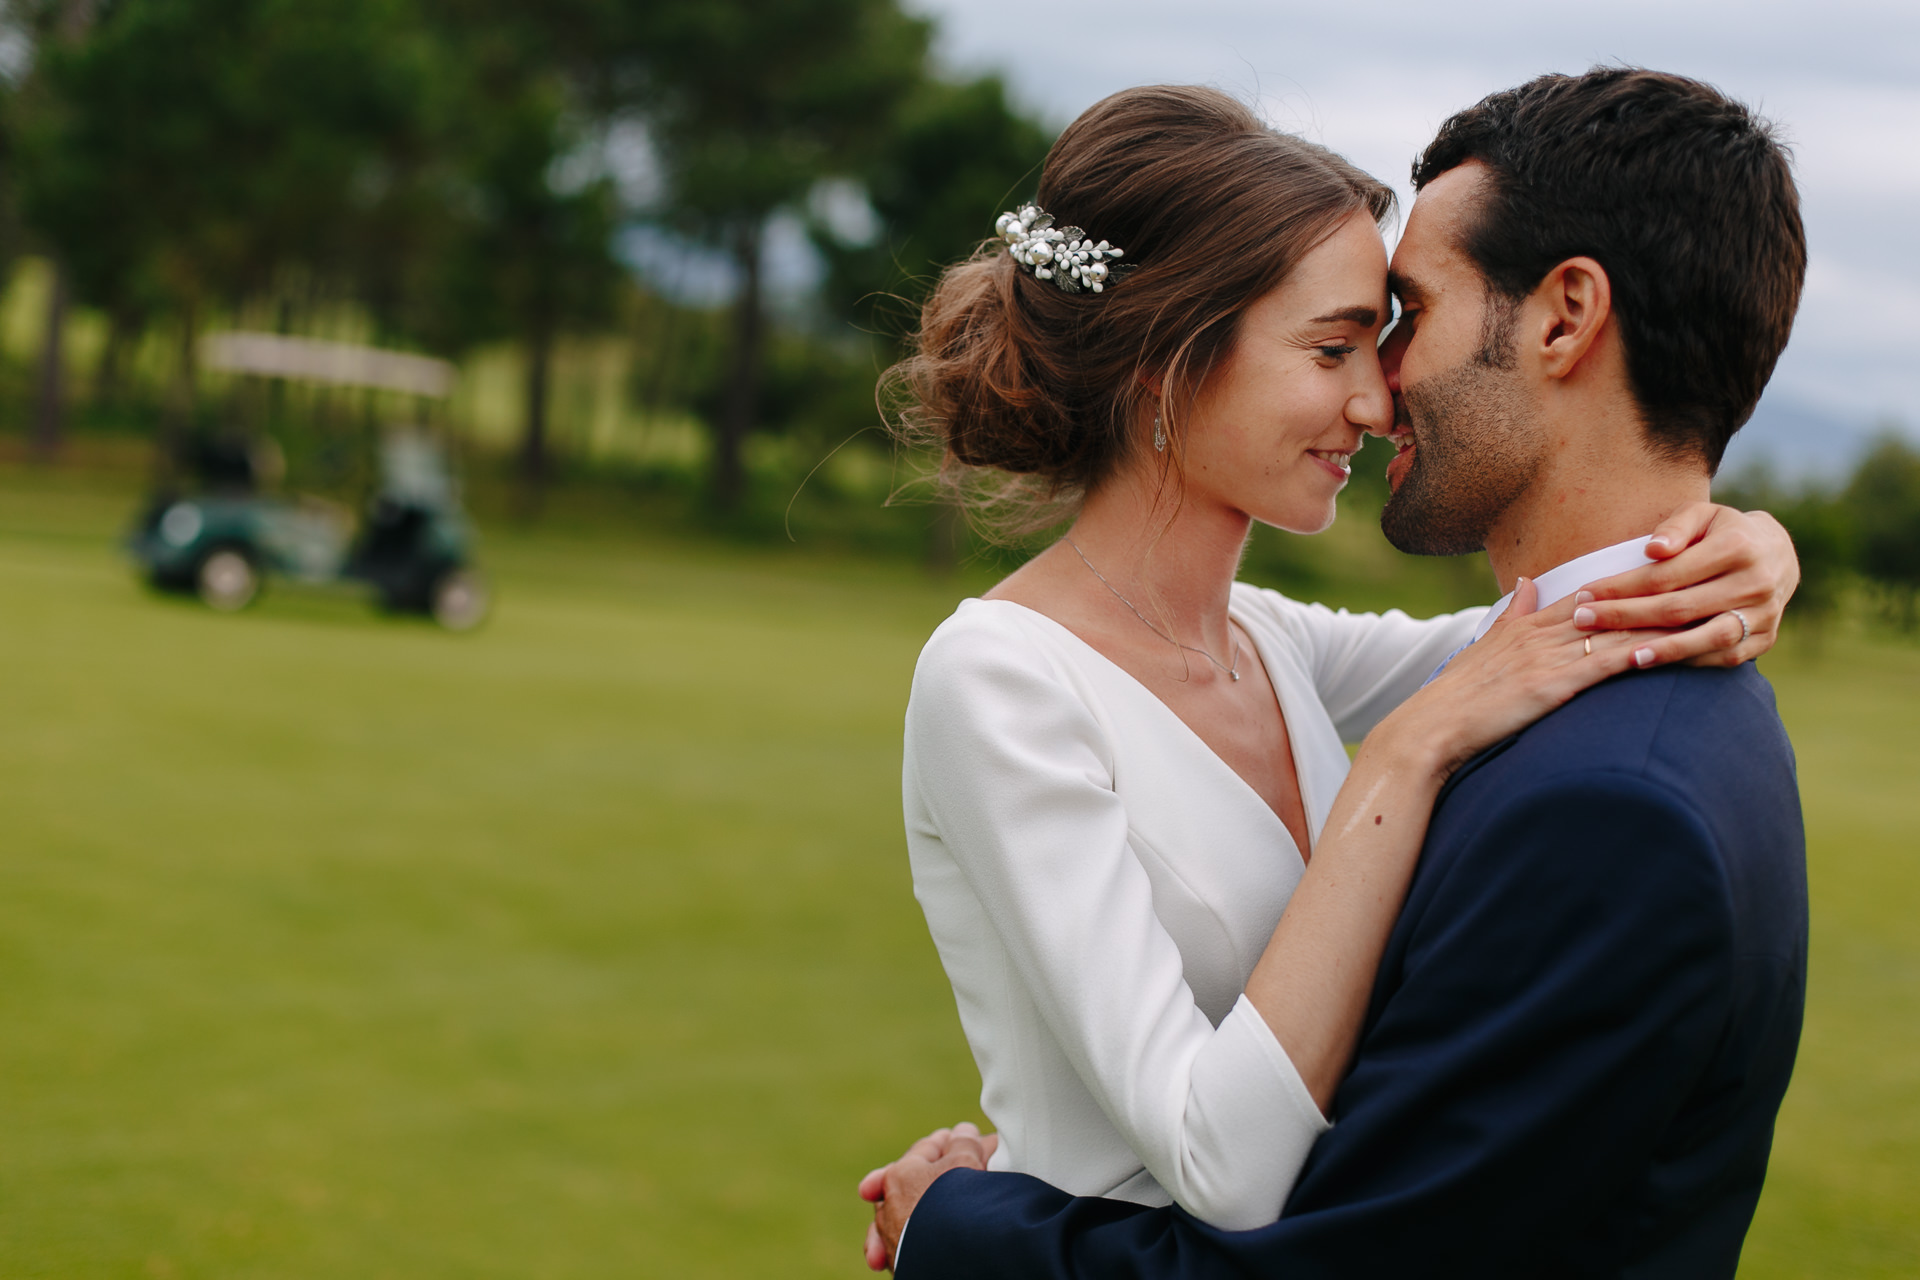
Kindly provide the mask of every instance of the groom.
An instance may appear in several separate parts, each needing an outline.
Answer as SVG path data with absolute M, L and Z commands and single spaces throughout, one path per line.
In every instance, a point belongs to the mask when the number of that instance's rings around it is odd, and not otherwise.
M 1071 1197 L 1028 1176 L 977 1172 L 982 1143 L 970 1135 L 925 1141 L 889 1170 L 879 1220 L 903 1277 L 1143 1278 L 1505 1276 L 1731 1277 L 1758 1197 L 1801 1026 L 1806 950 L 1804 845 L 1792 754 L 1765 681 L 1750 663 L 1727 671 L 1668 666 L 1603 683 L 1463 768 L 1440 797 L 1414 882 L 1382 963 L 1355 1063 L 1280 1221 L 1242 1234 L 1212 1229 L 1182 1211 Z M 1485 548 L 1503 584 L 1534 577 L 1542 603 L 1645 560 L 1634 538 L 1687 500 L 1702 499 L 1729 437 L 1749 416 L 1789 334 L 1805 268 L 1804 240 L 1787 159 L 1763 123 L 1704 84 L 1637 69 L 1599 69 L 1580 77 L 1548 76 L 1491 97 L 1449 120 L 1414 168 L 1419 196 L 1392 264 L 1403 316 L 1382 350 L 1398 413 L 1384 530 L 1405 551 L 1449 555 Z M 1729 614 L 1709 624 L 1741 636 L 1745 620 Z

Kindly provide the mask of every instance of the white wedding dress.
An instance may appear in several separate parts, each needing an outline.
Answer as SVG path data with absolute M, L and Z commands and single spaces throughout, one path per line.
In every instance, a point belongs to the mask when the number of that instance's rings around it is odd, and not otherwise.
M 983 1080 L 982 1107 L 1001 1136 L 991 1167 L 1033 1174 L 1069 1192 L 1163 1206 L 1171 1200 L 1214 1225 L 1241 1230 L 1275 1221 L 1324 1119 L 1265 1021 L 1240 994 L 1304 868 L 1299 850 L 1269 806 L 1155 695 L 1060 624 L 1013 602 L 968 600 L 932 635 L 917 664 L 905 726 L 904 803 L 913 880 Z M 1317 835 L 1349 767 L 1343 741 L 1356 741 L 1473 634 L 1484 608 L 1417 622 L 1400 613 L 1349 615 L 1241 584 L 1234 586 L 1230 614 L 1253 640 L 1284 711 L 1310 831 Z

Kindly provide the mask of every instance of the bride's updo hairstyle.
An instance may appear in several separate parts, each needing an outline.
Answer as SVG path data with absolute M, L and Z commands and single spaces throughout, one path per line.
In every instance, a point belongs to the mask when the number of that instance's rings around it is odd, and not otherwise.
M 990 530 L 1013 536 L 1056 525 L 1136 450 L 1152 451 L 1152 421 L 1157 411 L 1168 441 L 1160 475 L 1180 474 L 1187 410 L 1206 375 L 1230 352 L 1243 311 L 1282 282 L 1301 259 L 1357 210 L 1382 221 L 1394 207 L 1392 190 L 1326 148 L 1272 129 L 1241 103 L 1215 89 L 1155 85 L 1118 92 L 1090 108 L 1061 134 L 1044 163 L 1036 203 L 1057 221 L 1122 248 L 1131 270 L 1099 292 L 1069 293 L 1016 264 L 1005 241 L 993 239 L 943 275 L 922 311 L 914 353 L 888 374 L 906 403 L 895 421 L 902 437 L 941 450 L 943 477 Z M 983 233 L 997 211 L 981 210 Z

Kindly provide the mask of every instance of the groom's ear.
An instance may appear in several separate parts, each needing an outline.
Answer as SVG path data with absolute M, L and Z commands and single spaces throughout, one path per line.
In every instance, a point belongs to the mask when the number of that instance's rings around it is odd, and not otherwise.
M 1611 284 L 1605 269 L 1591 257 L 1571 257 L 1547 272 L 1530 299 L 1531 324 L 1525 327 L 1543 373 L 1552 378 L 1565 379 L 1582 369 L 1593 369 L 1596 349 L 1603 346 L 1611 317 Z

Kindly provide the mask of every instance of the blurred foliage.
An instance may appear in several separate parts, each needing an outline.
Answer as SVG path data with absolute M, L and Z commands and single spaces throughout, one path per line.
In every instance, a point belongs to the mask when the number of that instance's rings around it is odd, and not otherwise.
M 1904 630 L 1913 631 L 1916 621 L 1915 596 L 1920 587 L 1920 453 L 1902 437 L 1889 433 L 1871 450 L 1856 472 L 1834 519 L 1849 521 L 1859 569 L 1888 595 L 1890 606 Z
M 831 267 L 826 290 L 835 305 L 896 345 L 913 327 L 920 303 L 942 267 L 966 258 L 991 230 L 981 211 L 999 211 L 1031 197 L 1052 138 L 1048 131 L 1013 108 L 1000 78 L 986 76 L 965 82 L 924 80 L 907 103 L 862 177 L 885 232 L 869 244 L 847 245 L 816 220 L 815 234 Z
M 720 402 L 715 408 L 714 496 L 722 507 L 737 506 L 744 483 L 741 447 L 760 418 L 766 229 L 775 212 L 796 207 L 823 180 L 853 170 L 884 144 L 901 104 L 924 73 L 929 27 L 888 0 L 705 0 L 653 7 L 649 36 L 655 52 L 647 82 L 658 155 L 672 197 L 672 219 L 682 229 L 724 250 L 738 278 L 729 366 Z
M 437 273 L 421 302 L 424 335 L 441 350 L 458 351 L 491 338 L 518 340 L 527 360 L 525 425 L 519 456 L 523 477 L 537 486 L 549 471 L 548 408 L 554 346 L 564 331 L 603 327 L 612 317 L 620 272 L 610 249 L 618 214 L 613 182 L 602 175 L 579 181 L 556 180 L 556 164 L 584 142 L 585 127 L 572 107 L 561 51 L 570 43 L 540 8 L 493 6 L 492 21 L 468 21 L 467 5 L 451 4 L 435 14 L 446 20 L 436 34 L 463 71 L 459 100 L 466 109 L 449 142 L 459 181 L 456 228 L 432 263 Z
M 412 188 L 430 172 L 436 66 L 400 7 L 385 0 L 338 0 L 322 6 L 287 0 L 153 0 L 104 4 L 86 36 L 42 44 L 16 120 L 17 178 L 24 215 L 41 243 L 69 266 L 80 301 L 141 317 L 165 309 L 190 327 L 207 305 L 231 304 L 273 289 L 292 271 L 378 301 L 393 261 L 409 258 L 419 245 L 396 230 L 423 205 Z
M 438 419 L 464 437 L 484 487 L 512 477 L 522 496 L 598 468 L 609 485 L 693 522 L 754 537 L 792 536 L 796 520 L 951 563 L 982 552 L 941 508 L 878 509 L 911 481 L 915 464 L 886 447 L 872 394 L 876 376 L 901 353 L 919 304 L 941 268 L 974 251 L 996 212 L 1031 194 L 1052 135 L 992 75 L 956 79 L 931 59 L 932 24 L 890 0 L 131 0 L 0 0 L 0 34 L 19 54 L 0 77 L 0 261 L 15 309 L 36 308 L 45 336 L 33 350 L 0 342 L 0 419 L 36 421 L 36 439 L 56 444 L 68 399 L 76 422 L 126 434 L 272 434 L 300 479 L 343 496 L 366 477 L 360 456 L 381 419 L 423 412 L 388 399 L 206 376 L 195 364 L 196 337 L 211 327 L 263 328 L 422 350 L 462 362 L 462 396 Z M 1804 576 L 1794 615 L 1817 625 L 1860 583 L 1898 626 L 1920 626 L 1920 454 L 1891 432 L 1842 489 L 1791 487 L 1754 472 L 1720 486 L 1730 500 L 1774 510 L 1796 538 Z M 1365 584 L 1418 585 L 1409 603 L 1440 609 L 1484 598 L 1492 583 L 1480 562 L 1399 569 L 1373 529 L 1385 482 L 1370 463 L 1356 467 L 1340 530 L 1314 544 L 1263 530 L 1249 543 L 1247 574 L 1307 594 Z M 732 298 L 700 304 L 661 289 L 622 260 L 623 236 L 643 228 L 729 279 Z M 769 302 L 769 243 L 800 228 L 822 271 L 811 298 Z
M 952 81 L 930 60 L 931 23 L 886 0 L 332 0 L 0 0 L 0 23 L 22 56 L 0 83 L 0 139 L 9 154 L 0 191 L 0 267 L 22 246 L 53 265 L 45 329 L 94 325 L 105 337 L 86 349 L 92 378 L 76 377 L 59 342 L 47 342 L 38 417 L 65 412 L 46 387 L 90 387 L 75 403 L 79 422 L 109 419 L 118 430 L 203 429 L 207 416 L 287 429 L 286 415 L 240 414 L 205 399 L 235 393 L 194 366 L 198 334 L 229 325 L 357 340 L 470 361 L 507 343 L 519 361 L 517 463 L 524 481 L 545 482 L 565 447 L 560 366 L 568 345 L 614 338 L 630 346 L 619 414 L 644 421 L 689 416 L 708 432 L 707 484 L 722 513 L 740 505 L 755 436 L 837 441 L 877 421 L 863 391 L 896 347 L 870 341 L 870 294 L 963 255 L 1048 144 L 1047 130 L 1012 106 L 998 80 Z M 621 236 L 646 225 L 731 265 L 734 300 L 721 308 L 661 295 L 619 260 Z M 769 230 L 783 219 L 814 232 L 828 282 L 811 305 L 776 312 L 767 299 Z M 811 216 L 826 191 L 874 227 L 845 244 Z M 0 373 L 0 408 L 26 409 L 26 379 Z M 274 393 L 281 409 L 315 399 Z
M 645 36 L 653 56 L 641 98 L 650 110 L 658 152 L 670 183 L 673 215 L 687 228 L 730 248 L 733 236 L 801 200 L 819 179 L 856 166 L 883 142 L 906 96 L 925 73 L 929 25 L 883 0 L 702 0 L 653 5 Z
M 1820 628 L 1840 609 L 1850 583 L 1862 584 L 1877 598 L 1883 615 L 1906 633 L 1916 629 L 1916 593 L 1920 591 L 1920 450 L 1905 433 L 1889 425 L 1841 488 L 1815 483 L 1784 487 L 1766 468 L 1751 470 L 1716 484 L 1715 498 L 1735 506 L 1770 510 L 1793 536 L 1803 576 L 1788 619 Z

